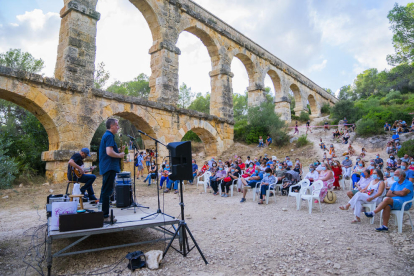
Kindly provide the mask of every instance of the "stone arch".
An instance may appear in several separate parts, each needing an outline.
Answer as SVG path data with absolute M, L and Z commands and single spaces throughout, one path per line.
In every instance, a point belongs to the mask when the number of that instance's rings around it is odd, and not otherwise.
M 273 69 L 267 68 L 264 72 L 263 76 L 262 77 L 262 82 L 264 85 L 264 80 L 267 74 L 271 78 L 273 85 L 275 93 L 275 100 L 284 96 L 282 90 L 281 78 L 280 77 L 278 73 Z
M 255 65 L 250 57 L 243 53 L 237 52 L 239 53 L 234 54 L 233 58 L 235 57 L 239 59 L 243 64 L 247 72 L 249 80 L 249 86 L 255 86 L 255 81 L 256 69 Z
M 192 26 L 185 28 L 183 31 L 193 34 L 195 36 L 200 39 L 203 44 L 207 49 L 209 55 L 211 59 L 212 68 L 214 69 L 215 67 L 219 65 L 220 60 L 219 56 L 218 43 L 204 30 L 197 26 Z
M 319 115 L 320 111 L 318 107 L 317 101 L 316 101 L 315 97 L 311 94 L 310 93 L 308 97 L 307 101 L 308 100 L 311 111 L 311 114 L 315 116 L 315 115 Z
M 300 88 L 294 83 L 289 86 L 290 92 L 291 90 L 295 99 L 295 111 L 297 116 L 299 116 L 301 111 L 305 110 L 303 108 L 302 95 Z
M 180 141 L 188 131 L 192 131 L 197 134 L 202 141 L 204 145 L 205 151 L 207 156 L 217 156 L 220 152 L 221 145 L 223 143 L 218 133 L 208 122 L 204 122 L 196 120 L 187 122 L 185 126 L 180 129 L 176 137 L 176 141 Z
M 60 147 L 60 141 L 59 132 L 55 123 L 51 116 L 53 113 L 56 118 L 57 112 L 56 104 L 47 97 L 40 92 L 36 93 L 29 93 L 27 94 L 22 91 L 18 92 L 12 91 L 8 91 L 0 88 L 0 98 L 13 103 L 25 109 L 34 115 L 44 127 L 48 135 L 49 143 L 49 151 L 58 150 Z M 28 88 L 23 90 L 30 91 Z

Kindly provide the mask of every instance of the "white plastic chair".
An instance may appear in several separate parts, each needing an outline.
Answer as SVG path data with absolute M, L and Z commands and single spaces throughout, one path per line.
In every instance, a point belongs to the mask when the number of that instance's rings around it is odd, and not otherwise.
M 233 192 L 235 185 L 237 188 L 237 183 L 238 179 L 234 179 L 233 181 L 232 179 L 232 184 L 230 185 L 231 193 L 231 197 L 233 197 Z M 218 187 L 219 191 L 219 195 L 221 196 L 222 192 L 221 186 L 223 181 L 222 179 L 219 183 Z
M 301 195 L 305 195 L 307 191 L 310 187 L 310 183 L 309 179 L 304 179 L 298 183 L 289 187 L 289 192 L 287 198 L 287 205 L 288 203 L 288 198 L 291 197 L 295 197 L 296 199 L 296 207 L 298 211 L 300 208 Z M 300 186 L 301 188 L 299 192 L 292 192 L 292 188 L 297 187 L 299 187 Z
M 320 209 L 322 213 L 321 203 L 319 197 L 323 184 L 322 180 L 318 180 L 314 182 L 310 188 L 312 189 L 312 191 L 310 195 L 304 194 L 302 194 L 300 198 L 308 201 L 309 210 L 309 214 L 311 214 L 313 206 L 313 200 L 318 200 Z
M 346 171 L 344 167 L 342 167 L 342 177 L 343 175 L 341 182 L 340 180 L 340 184 L 342 182 L 343 189 L 346 190 L 346 181 L 349 181 L 348 182 L 351 191 L 353 189 L 352 185 L 352 181 L 351 178 L 347 180 L 346 180 L 345 177 Z
M 364 204 L 361 206 L 369 209 L 369 211 L 374 211 L 376 208 L 376 204 L 376 200 L 374 200 L 375 202 L 367 203 L 368 204 Z M 370 224 L 373 224 L 374 222 L 374 218 L 376 217 L 372 217 L 370 220 Z
M 276 188 L 278 188 L 279 187 L 279 191 L 280 191 L 280 187 L 281 186 L 277 186 L 277 184 L 270 184 L 271 188 L 270 187 L 267 191 L 266 189 L 266 204 L 268 205 L 270 194 L 271 193 L 273 193 L 273 195 L 275 199 L 275 204 L 276 202 Z
M 198 177 L 197 178 L 197 188 L 199 184 L 202 185 L 200 184 L 204 185 L 205 193 L 207 192 L 207 188 L 210 182 L 210 180 L 211 172 L 207 171 L 204 174 Z M 203 180 L 200 179 L 203 178 Z
M 391 214 L 395 215 L 395 224 L 399 225 L 398 226 L 398 233 L 402 233 L 403 218 L 404 214 L 407 214 L 409 217 L 410 222 L 412 230 L 413 231 L 414 229 L 409 210 L 405 211 L 404 212 L 405 205 L 411 202 L 412 203 L 414 203 L 414 197 L 412 200 L 404 202 L 402 206 L 401 210 L 391 210 Z M 382 225 L 382 219 L 383 211 L 381 211 L 380 220 L 380 228 Z
M 260 191 L 261 182 L 257 182 L 255 187 L 253 188 L 252 189 L 253 201 L 255 201 L 256 197 L 258 191 Z

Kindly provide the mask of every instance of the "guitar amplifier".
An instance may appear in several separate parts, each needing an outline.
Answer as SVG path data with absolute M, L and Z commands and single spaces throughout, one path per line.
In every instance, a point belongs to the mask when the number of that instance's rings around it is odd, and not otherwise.
M 117 173 L 116 176 L 117 179 L 126 178 L 131 178 L 131 172 L 120 172 L 122 173 Z
M 103 216 L 103 212 L 94 212 L 90 213 L 86 213 L 68 214 L 61 214 L 59 217 L 59 231 L 62 232 L 81 230 L 87 229 L 98 228 L 102 228 L 104 219 Z
M 132 185 L 130 184 L 117 184 L 115 188 L 116 196 L 116 207 L 121 208 L 127 207 L 131 205 L 132 201 Z

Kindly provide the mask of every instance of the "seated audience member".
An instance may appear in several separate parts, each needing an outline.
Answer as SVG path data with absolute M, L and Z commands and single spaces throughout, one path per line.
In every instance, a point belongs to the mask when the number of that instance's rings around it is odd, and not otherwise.
M 197 177 L 201 176 L 202 175 L 207 171 L 209 171 L 210 167 L 208 163 L 208 161 L 205 161 L 203 166 L 199 173 L 198 173 Z
M 272 139 L 268 134 L 266 141 L 266 145 L 269 147 L 272 143 Z
M 410 181 L 410 182 L 414 183 L 414 171 L 409 169 L 408 164 L 408 162 L 402 161 L 401 164 L 401 170 L 403 170 L 405 172 L 406 176 L 406 180 Z
M 351 176 L 352 168 L 352 159 L 351 161 L 348 154 L 347 156 L 346 154 L 345 159 L 342 163 L 342 168 L 344 169 L 344 173 L 343 177 L 347 180 L 349 180 Z
M 208 162 L 209 167 L 211 168 L 213 163 L 214 161 L 215 163 L 215 156 L 213 156 Z
M 262 136 L 259 136 L 259 143 L 258 147 L 264 147 L 264 144 Z
M 395 170 L 392 168 L 387 168 L 386 172 L 385 173 L 385 178 L 386 190 L 389 190 L 391 188 L 392 184 L 396 183 L 395 182 L 393 177 L 394 177 Z
M 374 211 L 369 212 L 365 212 L 366 217 L 372 217 L 376 214 L 383 210 L 383 225 L 375 230 L 383 233 L 388 231 L 388 224 L 390 216 L 391 210 L 401 210 L 403 203 L 407 201 L 412 200 L 413 196 L 413 183 L 406 179 L 406 175 L 405 171 L 399 169 L 394 172 L 394 178 L 395 182 L 387 193 L 384 199 L 378 206 Z M 404 211 L 406 211 L 410 209 L 413 203 L 409 203 L 405 205 Z
M 384 182 L 383 175 L 380 169 L 375 169 L 372 175 L 372 180 L 368 186 L 357 193 L 350 200 L 347 205 L 339 207 L 342 210 L 348 210 L 351 206 L 354 210 L 355 219 L 350 223 L 357 223 L 361 222 L 360 216 L 362 209 L 362 205 L 367 203 L 376 202 L 377 205 L 381 203 L 386 193 L 385 185 Z
M 351 156 L 355 155 L 355 150 L 352 146 L 352 144 L 350 141 L 348 148 L 348 155 Z
M 192 185 L 194 181 L 194 178 L 197 176 L 198 172 L 198 164 L 197 166 L 196 161 L 194 158 L 192 161 L 192 165 L 193 179 L 188 182 Z
M 300 159 L 298 158 L 296 158 L 294 166 L 294 169 L 292 169 L 300 175 L 302 175 L 303 171 L 302 170 L 302 164 L 300 163 Z
M 274 175 L 273 176 L 270 170 L 271 169 L 266 169 L 265 173 L 265 177 L 264 175 L 263 178 L 261 182 L 260 191 L 260 202 L 259 200 L 258 204 L 263 204 L 263 200 L 264 200 L 266 195 L 266 191 L 273 188 L 276 183 L 276 179 Z
M 326 120 L 324 123 L 324 130 L 329 130 L 330 129 L 329 126 L 328 122 Z
M 342 175 L 342 168 L 339 162 L 339 161 L 334 160 L 336 161 L 333 161 L 332 172 L 333 170 L 335 180 L 333 184 L 335 190 L 340 190 L 341 188 L 339 182 L 339 181 Z
M 402 162 L 400 158 L 399 160 L 397 160 L 396 164 L 396 168 L 399 168 L 397 169 L 401 168 L 401 162 Z
M 412 157 L 410 160 L 410 164 L 409 169 L 414 171 L 414 160 Z
M 392 153 L 389 157 L 389 159 L 387 159 L 387 166 L 391 168 L 395 168 L 397 163 L 395 160 L 395 158 L 393 154 Z
M 360 157 L 363 158 L 365 157 L 367 152 L 364 147 L 361 149 L 361 152 Z
M 322 140 L 322 138 L 320 138 L 320 144 L 319 145 L 322 150 L 326 150 L 326 147 Z
M 380 159 L 380 154 L 376 154 L 375 164 L 382 170 L 384 163 L 383 159 L 381 157 Z
M 402 146 L 401 145 L 399 142 L 396 142 L 395 151 L 395 153 L 398 153 Z
M 312 163 L 309 167 L 309 171 L 306 175 L 304 179 L 309 179 L 309 180 L 311 184 L 316 180 L 319 178 L 319 174 L 315 169 L 315 165 L 313 164 Z
M 321 190 L 319 198 L 322 203 L 328 191 L 328 189 L 331 189 L 333 185 L 334 181 L 334 175 L 330 166 L 326 163 L 325 163 L 321 165 L 322 167 L 322 169 L 320 173 L 319 172 L 319 176 L 318 180 L 322 180 L 323 184 L 323 186 Z M 318 203 L 317 199 L 316 201 L 315 199 L 315 203 Z
M 389 154 L 394 153 L 394 148 L 392 144 L 392 142 L 388 142 L 387 145 L 386 149 L 386 153 Z
M 350 198 L 351 198 L 357 193 L 361 190 L 367 187 L 372 180 L 370 170 L 366 169 L 364 169 L 363 173 L 362 171 L 359 180 L 357 183 L 354 183 L 354 189 L 350 191 L 347 192 L 347 196 Z
M 227 174 L 225 170 L 223 165 L 219 165 L 218 170 L 215 175 L 215 179 L 212 179 L 211 182 L 211 186 L 213 190 L 213 195 L 217 195 L 219 194 L 218 187 L 219 182 L 223 180 L 225 178 Z
M 348 141 L 350 137 L 350 133 L 349 135 L 348 131 L 345 131 L 345 133 L 343 137 L 343 144 L 348 144 Z
M 244 187 L 243 188 L 243 196 L 240 202 L 242 203 L 246 201 L 246 195 L 248 190 L 256 187 L 256 184 L 262 180 L 263 178 L 264 173 L 256 169 L 253 175 L 247 179 L 243 179 L 242 177 L 241 181 Z M 271 171 L 271 169 L 270 168 L 266 168 L 266 171 Z
M 284 164 L 282 163 L 280 163 L 277 168 L 277 169 L 274 174 L 276 178 L 276 182 L 277 184 L 281 184 L 283 179 L 285 178 L 285 174 L 287 170 L 284 168 Z
M 286 162 L 285 160 L 287 167 L 291 168 L 292 166 L 293 168 L 293 163 L 291 161 L 289 156 L 286 156 Z
M 397 132 L 395 131 L 394 131 L 392 136 L 392 140 L 395 142 L 399 142 L 399 136 Z
M 152 185 L 151 184 L 151 180 L 154 179 L 156 179 L 158 174 L 157 166 L 154 162 L 154 160 L 151 164 L 151 165 L 149 169 L 149 173 L 148 175 L 144 181 L 144 184 L 148 179 L 148 186 Z
M 400 157 L 401 161 L 406 162 L 408 163 L 410 160 L 409 156 L 407 155 L 409 154 L 405 154 L 401 159 Z
M 373 158 L 370 162 L 369 166 L 366 168 L 369 169 L 371 173 L 372 173 L 372 172 L 376 167 L 375 161 Z
M 264 156 L 261 161 L 265 161 L 267 162 L 271 159 L 268 158 L 268 154 L 264 154 Z
M 391 129 L 391 127 L 389 123 L 385 122 L 384 129 L 384 131 L 390 131 Z
M 240 177 L 245 178 L 247 178 L 251 176 L 255 171 L 255 166 L 252 161 L 251 163 L 250 161 L 249 167 L 245 170 L 244 174 Z
M 243 163 L 241 159 L 240 159 L 234 163 L 239 167 L 240 171 L 238 172 L 241 172 L 241 170 L 245 170 L 246 169 L 246 165 Z
M 247 158 L 245 162 L 243 162 L 247 165 L 246 166 L 250 164 L 250 162 L 252 162 L 252 160 L 250 158 L 250 156 L 247 156 Z
M 260 166 L 261 164 L 258 160 L 257 156 L 255 159 L 254 157 L 254 165 L 256 166 Z
M 226 197 L 230 196 L 228 195 L 230 187 L 233 183 L 233 180 L 237 180 L 240 176 L 240 170 L 238 170 L 236 166 L 233 166 L 227 174 L 226 178 L 224 178 L 221 185 L 222 191 L 222 197 Z
M 165 182 L 168 184 L 168 179 L 169 179 L 168 177 L 170 170 L 169 164 L 167 162 L 162 169 L 161 174 L 160 185 L 159 189 L 162 189 L 164 181 Z
M 231 163 L 228 161 L 226 161 L 224 167 L 225 172 L 226 170 L 226 174 L 230 171 L 231 167 Z
M 264 172 L 267 167 L 266 162 L 267 161 L 263 161 L 261 165 L 260 166 L 260 171 Z
M 323 155 L 323 160 L 327 159 L 327 153 L 325 151 Z
M 354 167 L 353 173 L 351 178 L 352 178 L 353 185 L 359 181 L 360 175 L 365 169 L 365 162 L 361 160 L 360 160 L 355 168 Z
M 175 191 L 174 190 L 174 194 L 178 194 L 179 193 L 178 186 L 179 182 L 178 180 L 174 181 L 170 179 L 169 178 L 167 182 L 166 189 L 165 188 L 164 193 L 168 193 L 171 190 L 172 186 Z M 173 185 L 174 184 L 174 187 Z

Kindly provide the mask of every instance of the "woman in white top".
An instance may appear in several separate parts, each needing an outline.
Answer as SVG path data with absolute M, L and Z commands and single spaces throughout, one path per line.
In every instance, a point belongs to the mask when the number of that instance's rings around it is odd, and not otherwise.
M 372 174 L 373 179 L 369 185 L 364 189 L 360 190 L 359 192 L 354 195 L 347 205 L 339 207 L 342 210 L 348 210 L 351 206 L 354 210 L 355 219 L 350 223 L 360 223 L 360 214 L 362 209 L 362 205 L 376 201 L 377 205 L 381 202 L 386 193 L 385 185 L 382 172 L 378 169 L 375 169 Z
M 310 183 L 312 183 L 319 178 L 319 174 L 315 169 L 315 167 L 312 163 L 309 167 L 309 172 L 306 174 L 305 179 L 309 179 Z
M 389 190 L 391 188 L 392 184 L 394 184 L 396 182 L 393 177 L 394 175 L 395 170 L 392 168 L 390 168 L 388 173 L 387 171 L 385 177 L 387 178 L 383 181 L 385 181 L 386 190 Z

